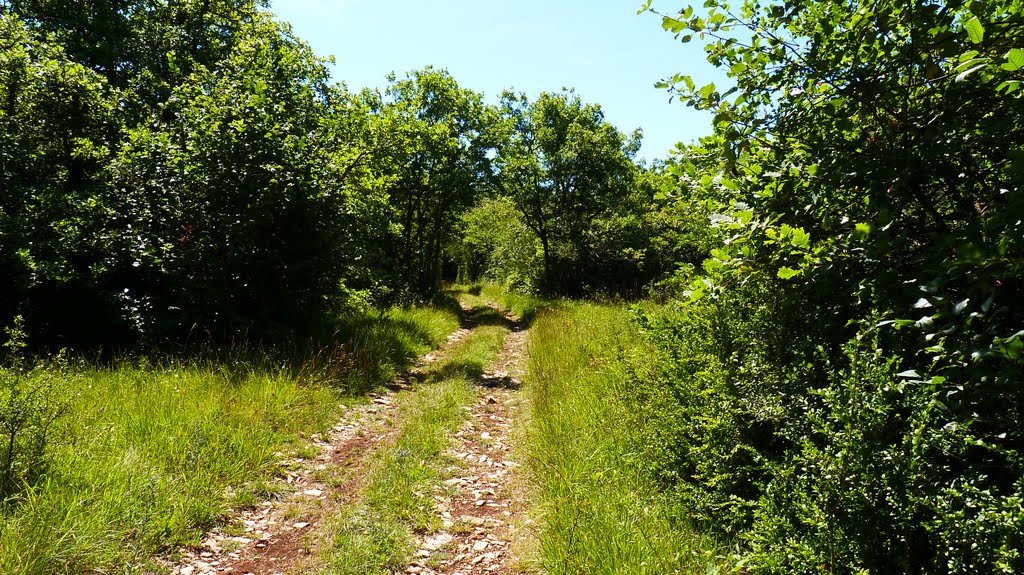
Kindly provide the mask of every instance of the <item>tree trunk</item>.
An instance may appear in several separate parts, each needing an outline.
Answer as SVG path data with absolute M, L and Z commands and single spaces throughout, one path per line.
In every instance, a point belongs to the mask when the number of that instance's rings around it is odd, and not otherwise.
M 542 244 L 544 272 L 544 289 L 549 291 L 552 289 L 554 281 L 553 282 L 550 251 L 549 240 L 546 230 L 542 229 L 541 233 L 538 234 Z

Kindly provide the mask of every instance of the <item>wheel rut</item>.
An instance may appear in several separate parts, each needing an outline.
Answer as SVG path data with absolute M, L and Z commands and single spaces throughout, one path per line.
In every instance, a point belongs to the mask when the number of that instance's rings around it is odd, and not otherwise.
M 482 376 L 476 402 L 467 408 L 469 419 L 455 435 L 450 455 L 460 463 L 448 470 L 450 477 L 444 482 L 451 490 L 451 496 L 439 499 L 436 506 L 443 527 L 441 531 L 421 537 L 414 559 L 406 569 L 407 573 L 426 575 L 460 575 L 513 574 L 519 572 L 510 549 L 518 538 L 523 506 L 516 493 L 512 476 L 518 464 L 513 458 L 512 441 L 515 413 L 519 410 L 522 361 L 525 352 L 527 333 L 524 326 L 506 314 L 510 329 L 496 363 Z
M 287 470 L 278 487 L 288 495 L 268 498 L 234 514 L 231 520 L 207 533 L 198 547 L 179 549 L 175 560 L 159 560 L 160 572 L 176 575 L 283 575 L 303 572 L 310 562 L 317 527 L 335 510 L 357 499 L 361 489 L 362 471 L 370 454 L 387 446 L 393 437 L 399 409 L 395 392 L 412 387 L 430 365 L 444 360 L 452 348 L 466 338 L 475 326 L 473 313 L 462 303 L 466 319 L 442 347 L 423 356 L 415 367 L 399 376 L 388 391 L 371 394 L 369 403 L 348 408 L 332 430 L 309 438 L 319 453 L 314 459 L 291 458 L 283 461 Z M 514 414 L 519 406 L 520 367 L 527 336 L 526 328 L 507 314 L 502 314 L 510 330 L 497 359 L 479 380 L 476 402 L 466 407 L 467 421 L 454 435 L 449 455 L 459 463 L 446 470 L 445 495 L 434 498 L 443 530 L 418 537 L 416 554 L 405 572 L 439 575 L 516 574 L 509 549 L 516 537 L 521 506 L 509 481 L 518 464 L 512 459 L 512 434 Z
M 369 394 L 369 403 L 348 408 L 337 424 L 325 434 L 315 434 L 309 442 L 319 453 L 314 459 L 290 458 L 282 461 L 288 472 L 277 481 L 278 487 L 289 494 L 282 497 L 269 497 L 250 508 L 237 511 L 225 523 L 226 527 L 217 527 L 206 534 L 199 546 L 179 549 L 174 560 L 164 558 L 156 561 L 162 572 L 174 575 L 283 575 L 296 572 L 312 554 L 311 537 L 321 522 L 332 510 L 353 500 L 360 490 L 361 471 L 369 454 L 387 444 L 393 435 L 398 409 L 396 391 L 407 388 L 427 366 L 438 361 L 470 334 L 472 328 L 471 317 L 465 314 L 461 327 L 450 334 L 440 348 L 426 354 L 409 370 L 399 375 L 388 390 Z

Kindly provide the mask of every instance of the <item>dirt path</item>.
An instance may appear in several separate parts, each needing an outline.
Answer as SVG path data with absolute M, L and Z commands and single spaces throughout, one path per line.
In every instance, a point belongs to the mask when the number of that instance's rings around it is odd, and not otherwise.
M 291 572 L 309 556 L 311 547 L 306 538 L 334 508 L 351 501 L 358 492 L 361 469 L 368 453 L 389 441 L 397 411 L 394 390 L 370 395 L 370 403 L 349 408 L 340 420 L 325 436 L 314 435 L 310 442 L 320 451 L 314 460 L 294 458 L 286 461 L 286 467 L 291 469 L 283 479 L 283 489 L 290 491 L 286 497 L 265 499 L 253 508 L 240 511 L 227 522 L 228 528 L 216 528 L 206 535 L 199 548 L 181 548 L 178 561 L 164 561 L 162 566 L 174 575 L 281 575 Z M 472 326 L 464 322 L 462 327 L 449 335 L 445 344 L 421 358 L 417 365 L 396 379 L 395 389 L 405 389 L 420 370 L 444 357 L 449 350 L 468 336 Z
M 179 560 L 162 564 L 172 575 L 282 575 L 293 572 L 307 562 L 312 546 L 309 536 L 332 511 L 353 501 L 358 494 L 363 468 L 368 454 L 390 442 L 398 412 L 394 392 L 371 394 L 371 403 L 348 408 L 340 422 L 324 436 L 310 438 L 320 452 L 314 460 L 292 459 L 285 463 L 291 470 L 283 480 L 289 493 L 286 497 L 268 499 L 251 508 L 237 513 L 227 528 L 216 528 L 206 536 L 199 549 L 181 549 Z M 517 504 L 509 480 L 516 463 L 510 459 L 512 418 L 518 404 L 519 368 L 525 349 L 526 331 L 509 317 L 510 330 L 496 363 L 484 375 L 474 404 L 466 408 L 470 418 L 455 435 L 451 455 L 463 463 L 448 469 L 450 498 L 438 497 L 437 508 L 444 530 L 421 538 L 414 561 L 406 568 L 408 573 L 464 575 L 516 573 L 509 558 L 509 547 L 516 537 Z M 445 345 L 423 357 L 417 366 L 396 380 L 396 387 L 405 390 L 425 366 L 443 360 L 451 348 L 467 337 L 473 327 L 471 319 L 449 337 Z
M 293 470 L 283 479 L 293 491 L 286 498 L 265 500 L 253 509 L 241 511 L 230 524 L 242 526 L 242 534 L 235 528 L 215 528 L 204 540 L 200 549 L 183 549 L 180 561 L 170 567 L 173 574 L 180 575 L 211 575 L 223 573 L 237 574 L 272 575 L 287 572 L 290 567 L 309 554 L 302 538 L 317 526 L 331 507 L 345 500 L 354 489 L 356 478 L 349 473 L 343 475 L 350 478 L 338 484 L 326 483 L 331 465 L 340 470 L 357 468 L 366 452 L 387 440 L 388 422 L 394 418 L 396 407 L 391 393 L 373 395 L 371 404 L 354 407 L 346 412 L 344 418 L 324 437 L 314 437 L 312 442 L 321 451 L 315 460 L 294 459 L 290 462 Z
M 420 539 L 416 557 L 406 570 L 407 573 L 430 575 L 512 574 L 517 572 L 508 550 L 517 538 L 520 507 L 511 479 L 512 470 L 518 465 L 511 459 L 511 436 L 514 414 L 519 407 L 522 359 L 525 353 L 527 332 L 523 326 L 513 321 L 497 362 L 484 376 L 479 389 L 477 400 L 468 410 L 469 418 L 465 425 L 456 433 L 451 455 L 463 464 L 448 470 L 451 477 L 444 482 L 454 490 L 451 497 L 438 501 L 437 509 L 442 520 L 443 530 Z

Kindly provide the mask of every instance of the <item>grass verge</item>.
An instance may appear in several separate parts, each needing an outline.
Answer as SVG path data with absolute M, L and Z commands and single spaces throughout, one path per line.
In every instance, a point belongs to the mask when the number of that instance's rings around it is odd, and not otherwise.
M 349 318 L 342 322 L 343 354 L 317 356 L 300 366 L 278 365 L 264 357 L 181 364 L 172 360 L 163 365 L 134 361 L 103 369 L 85 364 L 43 367 L 32 376 L 46 379 L 64 403 L 65 414 L 48 428 L 45 471 L 0 508 L 0 573 L 7 575 L 37 575 L 150 571 L 149 556 L 198 541 L 204 531 L 226 518 L 231 508 L 249 506 L 281 489 L 273 478 L 282 471 L 283 454 L 301 450 L 311 434 L 325 431 L 338 419 L 341 397 L 382 382 L 418 354 L 438 345 L 459 323 L 459 315 L 449 307 L 396 309 L 382 318 Z M 15 418 L 3 409 L 16 404 L 8 390 L 0 389 L 0 424 L 6 427 Z M 18 380 L 4 375 L 3 382 Z
M 637 417 L 622 400 L 629 356 L 637 351 L 639 343 L 630 326 L 628 313 L 624 308 L 589 304 L 567 303 L 538 313 L 531 332 L 526 391 L 531 405 L 527 426 L 525 451 L 535 518 L 539 526 L 536 554 L 541 571 L 551 574 L 659 574 L 717 572 L 719 550 L 715 542 L 690 528 L 685 519 L 685 511 L 674 507 L 658 497 L 643 473 L 642 464 L 632 454 L 641 436 Z
M 327 373 L 341 374 L 339 385 L 352 393 L 363 393 L 371 388 L 392 381 L 400 370 L 408 366 L 417 357 L 445 342 L 446 336 L 458 328 L 463 312 L 454 297 L 440 297 L 430 305 L 395 308 L 380 316 L 373 314 L 357 314 L 342 318 L 339 322 L 335 339 L 345 344 L 317 356 L 310 366 Z
M 495 302 L 502 308 L 509 311 L 527 325 L 531 324 L 537 312 L 544 307 L 550 306 L 551 302 L 541 299 L 536 296 L 521 294 L 514 292 L 508 291 L 495 284 L 485 284 L 481 287 L 480 296 Z

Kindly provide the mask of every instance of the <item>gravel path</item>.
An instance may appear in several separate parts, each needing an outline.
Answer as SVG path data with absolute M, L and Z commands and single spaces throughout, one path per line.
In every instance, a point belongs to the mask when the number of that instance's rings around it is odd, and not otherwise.
M 325 436 L 312 436 L 311 441 L 320 451 L 315 459 L 292 459 L 285 462 L 289 472 L 282 479 L 287 496 L 268 499 L 249 509 L 239 511 L 227 525 L 237 526 L 229 529 L 216 528 L 206 535 L 199 548 L 180 549 L 178 561 L 163 560 L 162 567 L 174 575 L 283 575 L 297 572 L 306 561 L 312 547 L 309 536 L 332 510 L 353 500 L 360 490 L 361 469 L 370 452 L 389 443 L 398 411 L 394 392 L 371 394 L 371 403 L 348 408 L 343 417 Z M 517 536 L 519 507 L 510 479 L 517 464 L 510 458 L 513 417 L 519 406 L 520 363 L 525 351 L 527 332 L 509 317 L 511 328 L 497 361 L 484 375 L 475 403 L 467 407 L 468 420 L 454 436 L 450 455 L 461 463 L 448 469 L 447 496 L 435 498 L 443 530 L 420 538 L 418 550 L 405 572 L 437 575 L 516 574 L 508 549 Z M 451 334 L 443 347 L 423 357 L 418 365 L 397 380 L 396 387 L 407 388 L 423 367 L 443 359 L 450 348 L 468 336 L 471 326 L 467 325 Z
M 461 465 L 448 470 L 451 477 L 445 481 L 455 494 L 438 502 L 437 508 L 444 530 L 421 538 L 416 557 L 406 570 L 407 573 L 427 575 L 456 575 L 511 574 L 517 572 L 508 549 L 518 537 L 520 507 L 510 476 L 517 465 L 511 458 L 513 419 L 520 403 L 521 360 L 525 352 L 527 332 L 514 322 L 513 327 L 505 342 L 497 363 L 485 374 L 479 390 L 477 400 L 468 410 L 469 420 L 456 434 L 450 455 L 461 461 Z

